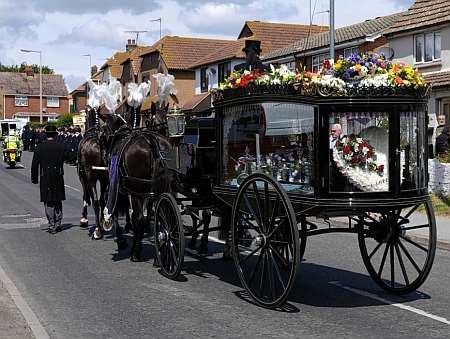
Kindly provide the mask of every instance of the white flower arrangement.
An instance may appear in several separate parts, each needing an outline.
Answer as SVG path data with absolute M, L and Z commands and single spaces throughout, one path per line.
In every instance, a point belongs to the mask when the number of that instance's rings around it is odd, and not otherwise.
M 372 77 L 367 77 L 362 80 L 359 84 L 360 87 L 385 87 L 389 86 L 388 75 L 389 74 L 379 74 Z
M 311 83 L 319 85 L 325 87 L 332 88 L 340 90 L 344 90 L 346 85 L 345 81 L 339 78 L 334 77 L 331 75 L 324 75 L 323 77 L 312 79 Z

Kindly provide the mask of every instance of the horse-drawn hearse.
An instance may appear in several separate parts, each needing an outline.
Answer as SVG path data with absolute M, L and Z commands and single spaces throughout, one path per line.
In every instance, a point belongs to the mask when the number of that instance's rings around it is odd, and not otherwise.
M 109 170 L 118 173 L 120 192 L 132 196 L 134 238 L 132 258 L 138 260 L 143 230 L 136 225 L 151 223 L 158 261 L 162 274 L 175 280 L 182 270 L 186 237 L 190 237 L 189 246 L 193 246 L 199 234 L 203 234 L 199 252 L 205 252 L 209 231 L 222 230 L 230 247 L 237 273 L 243 286 L 257 304 L 270 308 L 278 307 L 285 302 L 293 286 L 309 236 L 337 232 L 356 233 L 363 261 L 371 277 L 381 288 L 397 294 L 408 293 L 420 287 L 430 272 L 436 248 L 436 228 L 434 215 L 427 189 L 427 87 L 416 72 L 405 66 L 394 65 L 373 56 L 360 56 L 360 61 L 341 61 L 341 67 L 374 68 L 373 74 L 350 83 L 329 75 L 320 76 L 302 72 L 296 74 L 283 68 L 275 69 L 234 72 L 222 87 L 212 93 L 215 108 L 192 116 L 186 116 L 178 111 L 155 107 L 143 128 L 121 127 L 127 135 L 116 153 L 121 156 Z M 220 222 L 216 227 L 210 227 L 211 215 L 217 215 Z M 169 140 L 175 151 L 164 151 L 164 139 Z M 147 219 L 143 215 L 143 208 L 147 208 Z M 328 65 L 329 73 L 337 71 Z M 340 227 L 331 225 L 337 219 Z

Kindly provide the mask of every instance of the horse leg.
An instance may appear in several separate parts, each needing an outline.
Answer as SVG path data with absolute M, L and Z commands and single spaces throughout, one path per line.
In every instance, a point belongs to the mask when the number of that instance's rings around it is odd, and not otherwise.
M 96 222 L 96 226 L 92 236 L 93 241 L 94 240 L 99 240 L 103 238 L 103 229 L 100 224 L 100 206 L 96 185 L 94 182 L 93 189 L 93 196 L 94 194 L 93 200 L 93 204 L 95 215 Z
M 112 217 L 113 228 L 114 232 L 114 240 L 117 244 L 118 248 L 118 251 L 125 250 L 127 247 L 127 241 L 123 235 L 123 232 L 121 227 L 120 226 L 118 220 L 118 216 L 116 212 Z
M 138 198 L 136 197 L 132 197 L 132 207 L 133 211 L 132 215 L 133 223 L 133 242 L 130 260 L 134 262 L 138 262 L 141 261 L 142 240 L 145 220 L 143 213 L 143 199 Z
M 132 221 L 130 215 L 129 208 L 127 208 L 125 212 L 126 221 L 125 228 L 125 233 L 129 232 L 133 228 Z
M 203 233 L 201 239 L 200 245 L 198 249 L 198 254 L 202 255 L 206 255 L 208 252 L 208 245 L 209 227 L 211 220 L 211 211 L 208 209 L 203 209 L 202 212 L 203 229 Z
M 87 207 L 90 205 L 89 192 L 88 188 L 86 184 L 86 180 L 85 175 L 87 175 L 83 172 L 79 173 L 79 178 L 82 185 L 83 193 L 83 203 L 82 216 L 80 220 L 80 227 L 84 228 L 88 227 L 88 211 Z

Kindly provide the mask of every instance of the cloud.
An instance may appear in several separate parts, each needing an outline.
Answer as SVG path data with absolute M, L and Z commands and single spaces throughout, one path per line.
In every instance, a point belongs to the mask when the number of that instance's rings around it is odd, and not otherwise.
M 26 6 L 24 7 L 17 6 L 16 2 L 4 0 L 0 0 L 0 35 L 3 41 L 6 40 L 13 40 L 20 36 L 29 35 L 27 36 L 36 37 L 36 33 L 34 29 L 45 19 L 45 14 L 41 12 L 36 12 L 31 8 Z
M 73 91 L 75 89 L 86 81 L 86 78 L 82 76 L 71 74 L 64 76 L 64 80 L 68 88 L 69 92 Z

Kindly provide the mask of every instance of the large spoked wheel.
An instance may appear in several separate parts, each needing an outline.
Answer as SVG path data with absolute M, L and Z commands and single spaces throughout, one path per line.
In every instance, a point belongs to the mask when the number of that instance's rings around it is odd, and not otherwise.
M 156 253 L 161 269 L 163 275 L 171 279 L 176 279 L 180 273 L 184 260 L 184 250 L 185 246 L 184 231 L 180 213 L 176 202 L 173 196 L 167 193 L 162 193 L 156 201 L 155 210 L 155 217 L 154 228 Z
M 383 213 L 368 213 L 359 219 L 358 241 L 364 263 L 370 275 L 377 284 L 384 289 L 396 294 L 403 294 L 411 292 L 420 287 L 427 277 L 432 267 L 436 248 L 436 229 L 435 218 L 430 199 L 424 202 L 416 205 Z
M 242 183 L 237 193 L 233 207 L 232 226 L 232 236 L 233 256 L 238 275 L 243 286 L 257 304 L 269 308 L 275 308 L 283 304 L 288 296 L 294 282 L 300 258 L 299 235 L 295 213 L 286 193 L 280 185 L 270 177 L 264 174 L 257 173 L 249 176 Z

